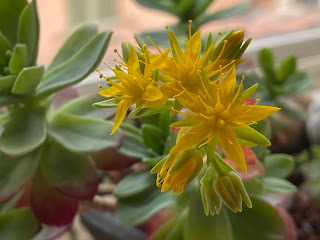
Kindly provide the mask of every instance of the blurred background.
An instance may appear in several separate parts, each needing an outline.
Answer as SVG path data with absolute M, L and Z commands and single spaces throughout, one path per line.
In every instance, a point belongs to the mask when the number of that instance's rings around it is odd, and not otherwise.
M 320 0 L 252 0 L 249 9 L 239 16 L 219 21 L 209 22 L 201 27 L 203 33 L 223 31 L 234 29 L 245 29 L 247 39 L 252 36 L 253 40 L 246 52 L 245 56 L 248 60 L 245 68 L 254 68 L 258 51 L 263 47 L 272 48 L 276 62 L 291 54 L 297 56 L 299 68 L 307 70 L 315 81 L 315 86 L 320 87 Z M 107 55 L 112 54 L 114 48 L 122 49 L 120 43 L 124 41 L 133 41 L 133 34 L 148 30 L 164 28 L 178 22 L 177 18 L 165 12 L 156 10 L 139 5 L 135 0 L 60 0 L 51 1 L 38 0 L 39 11 L 41 26 L 40 45 L 38 63 L 47 65 L 69 34 L 78 26 L 84 23 L 94 22 L 99 24 L 101 30 L 109 29 L 114 32 Z M 209 12 L 218 11 L 243 2 L 242 0 L 216 0 L 208 8 Z M 97 85 L 96 81 L 89 77 L 89 81 L 84 81 L 83 85 L 92 84 Z M 113 57 L 105 57 L 105 61 L 112 61 Z

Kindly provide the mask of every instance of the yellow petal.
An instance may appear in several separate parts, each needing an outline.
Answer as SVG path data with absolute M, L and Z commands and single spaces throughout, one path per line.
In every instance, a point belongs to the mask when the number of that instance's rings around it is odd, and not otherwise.
M 264 119 L 275 112 L 276 112 L 281 109 L 280 108 L 267 106 L 251 105 L 244 105 L 246 106 L 241 106 L 230 110 L 230 113 L 232 117 L 231 121 L 235 123 L 248 123 L 258 121 Z
M 210 131 L 210 127 L 208 123 L 206 121 L 205 123 L 201 123 L 193 127 L 187 132 L 178 140 L 176 144 L 171 150 L 172 153 L 176 152 L 180 152 L 187 149 L 192 147 L 197 144 L 203 141 L 208 135 L 208 131 Z
M 142 95 L 141 98 L 144 100 L 151 101 L 155 101 L 160 99 L 164 96 L 163 95 L 159 89 L 151 84 L 149 84 L 146 88 L 146 89 Z
M 218 87 L 219 87 L 220 100 L 223 105 L 227 107 L 228 105 L 232 100 L 236 83 L 236 78 L 235 67 L 233 63 L 232 66 L 230 70 L 224 78 L 220 83 Z
M 201 33 L 199 29 L 192 37 L 188 40 L 186 48 L 184 53 L 185 59 L 196 61 L 199 60 L 199 57 L 201 49 Z
M 236 136 L 231 129 L 227 126 L 226 126 L 219 130 L 219 143 L 221 147 L 222 147 L 226 154 L 242 171 L 246 173 L 247 169 L 244 154 L 242 149 L 238 141 L 237 140 Z
M 128 60 L 129 69 L 128 67 L 128 73 L 134 75 L 132 71 L 136 72 L 139 76 L 141 76 L 141 72 L 140 67 L 138 56 L 132 45 L 130 48 Z
M 205 105 L 204 101 L 201 101 L 200 96 L 201 95 L 194 94 L 186 91 L 181 94 L 179 94 L 176 96 L 175 97 L 183 106 L 187 108 L 193 112 L 198 114 L 202 113 L 202 114 L 206 115 L 207 111 L 210 107 L 207 105 Z
M 133 98 L 127 98 L 129 99 L 124 99 L 120 101 L 117 107 L 114 124 L 111 134 L 111 135 L 115 133 L 115 132 L 118 128 L 122 122 L 125 116 L 130 105 L 134 103 L 135 101 L 134 102 Z

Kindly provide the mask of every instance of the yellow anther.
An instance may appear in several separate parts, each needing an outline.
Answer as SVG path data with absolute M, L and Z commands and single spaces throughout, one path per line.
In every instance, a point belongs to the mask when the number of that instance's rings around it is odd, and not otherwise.
M 100 88 L 104 87 L 100 84 L 97 86 Z

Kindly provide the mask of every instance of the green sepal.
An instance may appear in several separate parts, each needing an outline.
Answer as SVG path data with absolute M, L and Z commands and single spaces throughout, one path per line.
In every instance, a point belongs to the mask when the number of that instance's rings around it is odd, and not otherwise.
M 252 40 L 252 38 L 250 38 L 246 40 L 244 44 L 240 47 L 239 51 L 235 54 L 234 59 L 240 59 L 247 48 L 250 44 Z
M 16 44 L 13 53 L 9 63 L 9 71 L 13 74 L 19 74 L 19 73 L 23 68 L 27 66 L 27 48 L 26 44 Z
M 228 33 L 218 40 L 217 41 L 215 45 L 212 50 L 210 59 L 212 60 L 210 61 L 215 61 L 216 59 L 219 55 L 225 43 L 224 42 L 225 40 L 229 40 L 232 36 L 234 32 L 234 30 L 229 31 Z
M 168 158 L 168 155 L 166 156 L 153 167 L 150 171 L 151 174 L 155 174 L 159 172 L 160 172 L 161 169 L 164 164 Z
M 116 108 L 121 100 L 122 99 L 112 98 L 110 99 L 109 99 L 102 101 L 92 104 L 93 107 L 98 108 Z
M 240 93 L 234 104 L 233 103 L 232 108 L 235 108 L 241 106 L 245 103 L 247 99 L 251 97 L 251 95 L 255 92 L 258 87 L 258 84 L 257 83 L 255 84 L 249 88 L 244 91 Z
M 14 84 L 12 89 L 12 93 L 20 95 L 30 95 L 34 92 L 40 81 L 41 81 L 45 71 L 43 64 L 38 66 L 26 67 L 20 72 Z
M 260 145 L 269 146 L 271 145 L 270 141 L 267 138 L 257 131 L 249 126 L 245 126 L 243 127 L 231 127 L 232 131 L 236 134 L 237 138 L 242 139 L 249 142 L 255 143 Z
M 139 118 L 141 117 L 145 117 L 157 114 L 165 111 L 170 109 L 174 106 L 175 100 L 173 99 L 168 99 L 166 102 L 158 106 L 153 107 L 149 108 L 142 108 L 142 106 L 137 107 L 136 109 L 131 112 L 130 113 L 128 116 L 129 119 Z

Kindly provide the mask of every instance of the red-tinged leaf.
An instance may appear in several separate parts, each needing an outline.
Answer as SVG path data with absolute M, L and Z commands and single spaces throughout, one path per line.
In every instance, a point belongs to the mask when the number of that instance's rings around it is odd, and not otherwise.
M 67 196 L 75 198 L 87 200 L 91 200 L 96 193 L 98 187 L 99 181 L 95 165 L 93 161 L 89 156 L 72 152 L 57 143 L 53 142 L 44 149 L 42 154 L 42 158 L 41 167 L 44 177 L 49 184 L 54 186 L 61 192 Z
M 264 175 L 264 168 L 262 164 L 258 161 L 253 151 L 248 147 L 242 147 L 247 165 L 247 174 L 246 174 L 237 167 L 235 163 L 228 158 L 225 159 L 226 162 L 232 167 L 240 174 L 243 181 L 249 180 L 254 178 L 259 177 Z
M 120 153 L 117 148 L 112 147 L 96 153 L 91 154 L 91 155 L 95 162 L 97 168 L 103 170 L 108 171 L 117 170 L 121 170 L 129 167 L 133 164 L 140 161 L 140 159 L 138 158 L 127 156 Z
M 39 155 L 39 151 L 34 151 L 28 154 L 15 158 L 11 158 L 4 154 L 0 154 L 0 204 L 6 202 L 19 192 L 23 187 L 26 182 L 32 177 L 36 168 L 38 164 L 40 153 Z
M 172 131 L 179 132 L 180 131 L 182 127 L 170 127 Z
M 164 209 L 157 213 L 149 219 L 147 223 L 146 224 L 146 233 L 147 237 L 149 237 L 153 235 L 162 225 L 169 221 L 169 220 L 174 218 L 177 217 L 177 213 L 175 211 L 167 209 Z
M 32 184 L 30 180 L 24 187 L 18 201 L 15 206 L 15 208 L 26 207 L 31 207 L 31 188 Z
M 31 203 L 33 212 L 38 219 L 42 222 L 48 225 L 59 226 L 63 226 L 71 223 L 74 217 L 78 210 L 79 200 L 68 197 L 60 192 L 55 188 L 51 185 L 49 185 L 41 174 L 39 174 L 33 180 L 31 192 Z
M 294 221 L 292 218 L 285 209 L 281 207 L 278 207 L 276 208 L 279 214 L 282 218 L 284 222 L 286 230 L 286 233 L 284 237 L 284 240 L 295 240 L 297 239 L 297 235 L 296 228 Z

